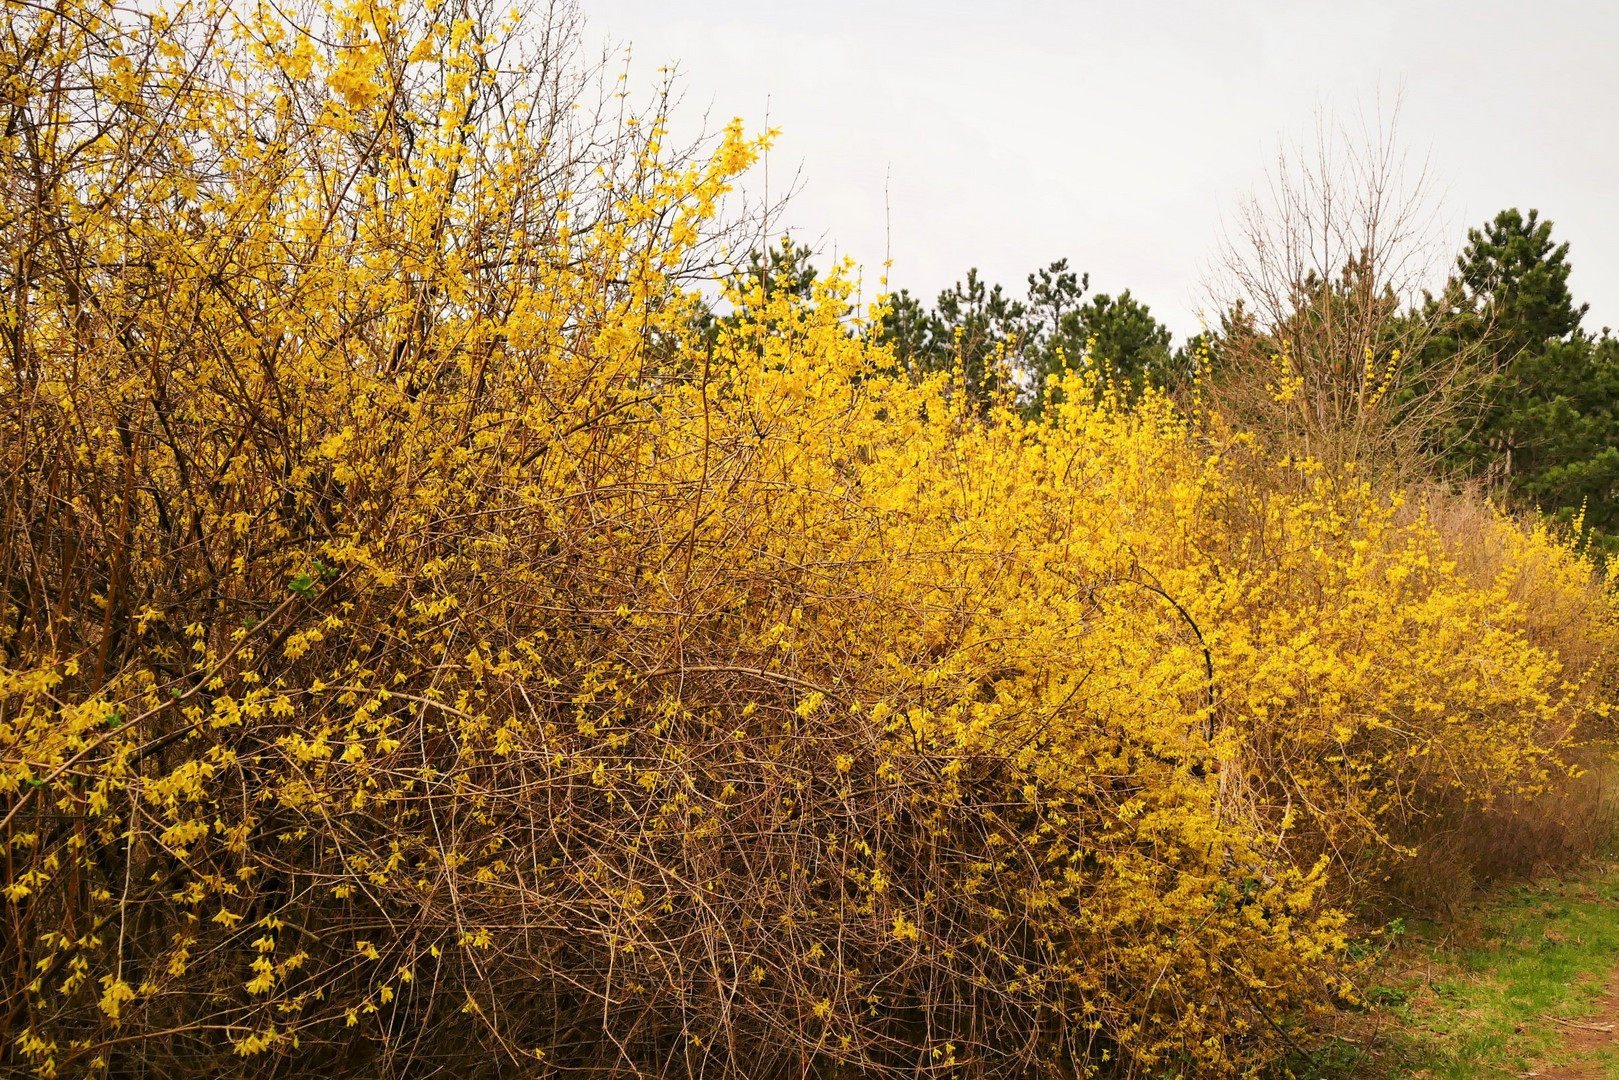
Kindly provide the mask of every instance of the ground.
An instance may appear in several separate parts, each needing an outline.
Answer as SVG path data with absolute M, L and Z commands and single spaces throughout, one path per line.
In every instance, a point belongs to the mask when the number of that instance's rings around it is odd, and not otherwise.
M 1489 1077 L 1538 1078 L 1542 1080 L 1619 1080 L 1619 861 L 1590 867 L 1580 873 L 1484 891 L 1465 909 L 1439 921 L 1395 924 L 1373 941 L 1375 956 L 1361 977 L 1368 1007 L 1338 1023 L 1308 1059 L 1293 1063 L 1299 1080 L 1398 1080 L 1466 1080 Z

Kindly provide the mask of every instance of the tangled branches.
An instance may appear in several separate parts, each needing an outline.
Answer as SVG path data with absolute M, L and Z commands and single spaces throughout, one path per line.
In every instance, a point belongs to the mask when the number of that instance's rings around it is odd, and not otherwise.
M 1230 1076 L 1274 1058 L 1297 1019 L 1338 999 L 1343 896 L 1368 868 L 1399 857 L 1396 828 L 1439 790 L 1478 802 L 1545 783 L 1574 724 L 1593 719 L 1612 617 L 1562 548 L 1491 518 L 1520 545 L 1491 579 L 1461 573 L 1433 529 L 1348 475 L 1262 459 L 1238 436 L 1194 432 L 1159 398 L 1118 412 L 1077 387 L 1049 426 L 975 414 L 944 378 L 913 385 L 852 329 L 846 286 L 737 292 L 734 316 L 700 330 L 680 279 L 701 256 L 726 185 L 759 148 L 733 127 L 703 160 L 669 159 L 656 115 L 582 143 L 524 119 L 524 74 L 492 62 L 498 30 L 465 11 L 360 5 L 317 34 L 291 23 L 126 24 L 112 8 L 9 8 L 7 190 L 31 192 L 34 216 L 9 219 L 0 584 L 0 770 L 6 935 L 0 946 L 0 1055 L 44 1075 L 1031 1076 L 1170 1068 Z M 1532 639 L 1509 577 L 1531 562 L 1590 621 L 1580 670 Z

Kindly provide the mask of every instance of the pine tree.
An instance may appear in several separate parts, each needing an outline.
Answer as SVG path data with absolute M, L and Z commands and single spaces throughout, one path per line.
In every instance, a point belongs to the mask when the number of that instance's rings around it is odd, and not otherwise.
M 1086 302 L 1090 276 L 1072 271 L 1064 258 L 1028 275 L 1026 299 L 1016 300 L 999 285 L 989 286 L 973 268 L 963 281 L 942 292 L 931 312 L 905 289 L 892 296 L 875 332 L 878 340 L 892 347 L 897 365 L 914 375 L 959 368 L 969 393 L 986 407 L 997 395 L 1013 394 L 1033 412 L 1045 407 L 1047 383 L 1068 371 L 1090 371 L 1133 398 L 1146 384 L 1163 385 L 1176 381 L 1170 348 L 1171 332 L 1152 317 L 1149 309 L 1126 290 L 1116 297 L 1099 293 Z
M 1431 310 L 1455 319 L 1457 344 L 1469 340 L 1483 346 L 1481 354 L 1493 370 L 1470 428 L 1458 431 L 1445 460 L 1459 472 L 1488 479 L 1515 500 L 1568 521 L 1579 517 L 1609 547 L 1608 535 L 1619 531 L 1619 342 L 1605 332 L 1599 339 L 1581 328 L 1588 306 L 1575 303 L 1569 287 L 1569 245 L 1552 240 L 1552 222 L 1541 220 L 1537 211 L 1504 210 L 1483 228 L 1472 230 L 1444 300 L 1430 305 Z

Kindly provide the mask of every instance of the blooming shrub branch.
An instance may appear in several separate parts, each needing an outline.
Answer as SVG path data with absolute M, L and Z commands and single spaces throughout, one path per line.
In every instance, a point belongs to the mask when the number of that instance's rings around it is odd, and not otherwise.
M 733 125 L 701 160 L 670 155 L 657 115 L 573 128 L 558 74 L 502 60 L 512 28 L 449 5 L 363 3 L 309 16 L 202 9 L 169 19 L 65 0 L 66 6 L 7 6 L 3 378 L 4 543 L 0 550 L 0 840 L 4 845 L 0 1057 L 43 1075 L 420 1075 L 924 1075 L 1247 1074 L 1277 1057 L 1298 1019 L 1343 1000 L 1344 904 L 1412 845 L 1413 822 L 1452 796 L 1479 805 L 1554 783 L 1576 730 L 1604 722 L 1614 620 L 1583 564 L 1548 537 L 1490 518 L 1502 569 L 1468 574 L 1431 522 L 1348 472 L 1265 458 L 1240 434 L 1186 419 L 1152 395 L 1131 411 L 1075 386 L 1050 424 L 980 413 L 948 378 L 899 380 L 885 351 L 850 331 L 849 287 L 835 275 L 808 300 L 754 282 L 732 296 L 737 315 L 700 330 L 682 277 L 705 254 L 725 190 L 762 146 Z M 1539 635 L 1523 575 L 1582 627 L 1577 664 Z

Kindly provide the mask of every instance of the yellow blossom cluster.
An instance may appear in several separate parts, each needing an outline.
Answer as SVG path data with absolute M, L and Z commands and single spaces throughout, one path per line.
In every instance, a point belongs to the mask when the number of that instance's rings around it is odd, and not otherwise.
M 866 334 L 840 274 L 807 299 L 758 279 L 730 293 L 725 317 L 703 318 L 687 277 L 712 255 L 724 193 L 762 147 L 733 125 L 698 158 L 668 151 L 660 115 L 579 118 L 569 67 L 514 44 L 554 39 L 435 0 L 146 16 L 88 0 L 5 3 L 5 356 L 0 361 L 0 844 L 0 1063 L 46 1076 L 154 1075 L 899 1076 L 1249 1075 L 1286 1051 L 1298 1021 L 1343 1001 L 1344 903 L 1413 847 L 1434 808 L 1530 795 L 1562 774 L 1564 747 L 1606 720 L 1615 612 L 1586 565 L 1551 538 L 1491 515 L 1480 537 L 1499 556 L 1481 571 L 1425 513 L 1347 472 L 1269 458 L 1243 435 L 1151 395 L 1131 408 L 1072 384 L 1048 421 L 978 411 L 949 377 L 909 382 Z

